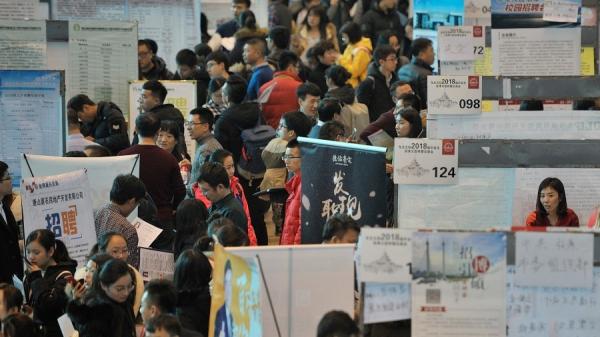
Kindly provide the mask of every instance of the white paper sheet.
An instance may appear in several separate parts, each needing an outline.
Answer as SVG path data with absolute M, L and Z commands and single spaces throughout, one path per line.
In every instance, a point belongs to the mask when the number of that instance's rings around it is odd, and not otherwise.
M 410 319 L 411 315 L 411 298 L 410 283 L 366 283 L 365 286 L 363 320 L 365 324 L 369 324 L 395 321 L 399 320 Z
M 581 0 L 544 0 L 543 20 L 547 21 L 562 22 L 578 22 L 579 7 L 580 9 L 582 2 Z
M 162 279 L 173 280 L 174 270 L 174 258 L 173 253 L 144 248 L 140 248 L 140 266 L 139 271 L 142 276 L 143 281 L 147 282 L 153 279 Z
M 138 217 L 132 221 L 132 225 L 135 227 L 138 237 L 138 247 L 148 248 L 153 243 L 163 230 L 146 222 Z
M 64 314 L 57 319 L 60 329 L 62 333 L 63 337 L 71 337 L 76 336 L 78 335 L 70 319 L 67 314 Z
M 516 268 L 515 285 L 522 286 L 556 287 L 571 288 L 591 288 L 593 281 L 593 257 L 594 239 L 593 234 L 573 233 L 518 232 L 515 234 L 516 240 L 516 253 L 515 262 Z
M 357 273 L 360 282 L 395 283 L 408 283 L 411 281 L 410 268 L 412 249 L 411 240 L 412 231 L 393 228 L 373 228 L 363 227 L 360 234 L 357 253 L 360 255 Z
M 42 21 L 4 20 L 0 20 L 0 69 L 16 69 L 20 70 L 33 69 L 45 69 L 47 61 L 46 52 L 47 48 L 46 37 L 46 21 Z
M 8 19 L 9 20 L 37 19 L 37 8 L 39 5 L 39 1 L 35 0 L 4 0 L 0 2 L 0 19 L 4 20 Z

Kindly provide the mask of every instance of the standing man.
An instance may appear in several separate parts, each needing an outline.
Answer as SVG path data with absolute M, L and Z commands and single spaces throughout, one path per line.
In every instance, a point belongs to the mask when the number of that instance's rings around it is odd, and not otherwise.
M 412 58 L 411 63 L 402 66 L 398 71 L 398 79 L 409 83 L 421 100 L 422 108 L 427 109 L 427 76 L 434 74 L 431 66 L 434 62 L 435 58 L 435 53 L 432 46 L 432 41 L 426 38 L 418 38 L 413 41 L 411 50 Z
M 395 50 L 390 45 L 384 45 L 376 48 L 374 52 L 374 62 L 371 63 L 368 68 L 367 78 L 361 82 L 357 90 L 357 98 L 358 102 L 362 103 L 369 107 L 369 121 L 373 122 L 382 114 L 394 108 L 395 104 L 390 93 L 391 85 L 396 82 L 397 77 L 395 73 L 396 67 L 398 61 Z
M 223 24 L 218 26 L 215 34 L 211 38 L 208 44 L 213 51 L 219 50 L 221 46 L 222 39 L 227 38 L 232 38 L 237 31 L 240 27 L 238 23 L 238 18 L 241 13 L 245 11 L 250 9 L 251 5 L 251 0 L 232 0 L 232 6 L 231 6 L 234 17 L 229 21 Z
M 191 163 L 191 173 L 187 188 L 186 187 L 188 197 L 193 197 L 192 186 L 197 182 L 203 164 L 208 161 L 208 159 L 213 152 L 223 148 L 216 138 L 214 136 L 212 132 L 214 121 L 214 117 L 211 111 L 206 108 L 198 108 L 191 110 L 186 125 L 187 130 L 191 138 L 196 141 L 196 149 L 193 163 Z M 189 161 L 184 159 L 181 165 L 185 164 L 190 165 Z
M 129 146 L 129 140 L 125 120 L 121 109 L 115 104 L 111 102 L 101 102 L 95 103 L 86 95 L 80 94 L 70 99 L 67 105 L 67 109 L 72 109 L 76 112 L 78 117 L 83 123 L 81 128 L 81 132 L 85 138 L 109 149 L 114 155 Z
M 248 85 L 246 97 L 249 100 L 256 100 L 258 97 L 260 87 L 264 84 L 272 80 L 273 76 L 273 71 L 266 60 L 267 52 L 266 41 L 256 38 L 250 40 L 244 45 L 243 52 L 243 56 L 244 62 L 252 67 L 252 75 Z
M 228 79 L 230 75 L 228 71 L 229 65 L 229 60 L 227 56 L 224 52 L 220 51 L 216 51 L 209 54 L 206 59 L 206 68 L 209 75 L 211 79 L 221 77 L 225 79 Z
M 138 56 L 139 78 L 141 80 L 169 80 L 173 79 L 173 73 L 168 70 L 164 60 L 157 57 L 153 51 L 152 46 L 148 40 L 138 40 Z

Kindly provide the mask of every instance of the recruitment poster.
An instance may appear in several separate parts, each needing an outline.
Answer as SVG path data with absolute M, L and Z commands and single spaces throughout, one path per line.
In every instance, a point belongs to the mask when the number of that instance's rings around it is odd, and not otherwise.
M 80 267 L 86 264 L 86 256 L 97 240 L 96 236 L 89 182 L 85 170 L 79 170 L 73 172 L 51 176 L 39 176 L 23 179 L 21 183 L 21 192 L 23 207 L 23 216 L 25 237 L 35 229 L 47 229 L 53 232 L 56 238 L 64 242 L 71 258 L 77 261 Z
M 385 226 L 387 215 L 387 198 L 386 194 L 388 179 L 385 173 L 385 148 L 374 147 L 347 143 L 300 138 L 302 158 L 302 195 L 301 226 L 302 243 L 321 243 L 323 227 L 326 221 L 334 215 L 340 213 L 349 215 L 353 219 L 361 226 Z
M 398 283 L 410 283 L 411 280 L 410 269 L 412 249 L 411 239 L 412 231 L 395 228 L 368 228 L 366 227 L 361 230 L 357 252 L 357 274 L 359 282 Z
M 39 7 L 39 0 L 3 0 L 0 4 L 0 19 L 5 20 L 12 20 L 37 19 L 37 7 Z
M 46 69 L 46 55 L 47 46 L 46 39 L 46 21 L 0 20 L 0 69 L 15 69 L 19 70 L 32 69 Z M 0 14 L 2 10 L 0 6 Z
M 0 160 L 8 164 L 14 178 L 13 185 L 18 186 L 21 178 L 20 161 L 23 153 L 62 156 L 64 145 L 63 100 L 61 90 L 64 84 L 63 73 L 59 71 L 35 70 L 16 71 L 8 70 L 0 70 L 0 77 L 0 147 Z
M 413 236 L 413 279 L 411 287 L 412 291 L 412 337 L 439 336 L 493 336 L 502 337 L 506 335 L 506 233 L 496 233 L 416 232 Z
M 553 11 L 554 16 L 548 16 L 548 10 L 544 7 L 549 3 L 559 3 L 558 7 L 563 9 L 568 8 L 573 4 L 574 0 L 491 0 L 491 20 L 492 28 L 532 28 L 555 27 L 573 27 L 579 25 L 579 16 L 575 22 L 564 22 L 560 11 Z M 575 6 L 579 8 L 581 1 L 579 0 L 579 6 Z M 560 3 L 567 6 L 560 6 Z
M 262 337 L 262 325 L 260 295 L 260 276 L 257 264 L 249 262 L 236 255 L 225 252 L 223 246 L 216 244 L 214 253 L 213 288 L 209 326 L 209 336 L 240 337 Z
M 118 105 L 121 110 L 126 116 L 128 109 L 128 81 L 138 79 L 137 50 L 137 42 L 138 38 L 137 23 L 133 22 L 99 21 L 91 21 L 69 20 L 69 63 L 67 87 L 67 96 L 71 97 L 78 94 L 87 94 L 94 102 L 103 101 L 111 101 Z
M 185 120 L 187 120 L 190 111 L 197 107 L 197 98 L 196 81 L 161 81 L 167 90 L 167 95 L 164 104 L 171 104 L 182 112 Z M 142 102 L 143 86 L 146 81 L 136 81 L 129 82 L 129 134 L 131 138 L 135 129 L 135 120 L 139 114 L 143 113 Z M 185 131 L 185 136 L 188 153 L 192 156 L 194 155 L 195 143 L 190 137 L 189 133 Z

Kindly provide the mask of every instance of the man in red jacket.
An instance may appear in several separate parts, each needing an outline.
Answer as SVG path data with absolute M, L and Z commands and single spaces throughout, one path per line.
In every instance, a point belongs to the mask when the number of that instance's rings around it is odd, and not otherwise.
M 288 142 L 285 154 L 283 157 L 287 170 L 295 175 L 287 182 L 285 187 L 289 195 L 286 201 L 285 210 L 285 216 L 280 243 L 282 245 L 301 244 L 301 156 L 300 147 L 298 141 L 294 139 Z
M 263 116 L 267 124 L 277 129 L 281 116 L 285 113 L 291 111 L 296 111 L 299 107 L 296 92 L 297 88 L 302 84 L 302 80 L 298 77 L 299 69 L 299 57 L 294 53 L 289 51 L 285 51 L 281 53 L 278 63 L 278 67 L 282 70 L 275 73 L 272 80 L 262 85 L 259 91 L 259 102 L 263 103 L 262 106 Z

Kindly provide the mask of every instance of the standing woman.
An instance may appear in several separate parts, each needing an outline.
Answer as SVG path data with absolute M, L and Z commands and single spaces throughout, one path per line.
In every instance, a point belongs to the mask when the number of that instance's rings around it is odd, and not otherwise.
M 337 38 L 337 31 L 335 25 L 330 23 L 325 10 L 322 6 L 319 5 L 308 8 L 308 14 L 299 28 L 298 34 L 300 43 L 302 50 L 301 58 L 304 63 L 307 63 L 307 51 L 321 41 L 327 41 L 333 43 L 335 50 L 338 51 L 339 49 Z
M 81 336 L 136 337 L 135 324 L 135 316 L 129 300 L 129 295 L 135 288 L 131 270 L 127 263 L 118 259 L 111 259 L 103 265 L 94 277 L 92 288 L 89 295 L 85 299 L 85 303 L 81 304 L 76 301 L 70 301 L 66 311 Z
M 18 235 L 19 231 L 14 217 L 10 208 L 13 200 L 12 191 L 12 180 L 8 170 L 8 165 L 4 162 L 0 161 L 0 283 L 5 283 L 12 284 L 12 278 L 14 274 L 21 279 L 23 278 L 23 266 L 19 243 Z
M 540 183 L 538 190 L 536 206 L 536 210 L 530 213 L 526 219 L 526 226 L 546 227 L 550 226 L 571 227 L 579 227 L 579 221 L 578 217 L 573 210 L 567 207 L 567 203 L 565 191 L 563 184 L 558 178 L 548 177 Z
M 68 299 L 65 290 L 68 279 L 73 277 L 77 263 L 69 257 L 67 250 L 63 242 L 55 239 L 54 233 L 45 229 L 38 229 L 29 234 L 26 241 L 27 269 L 24 284 L 27 304 L 33 308 L 33 318 L 44 326 L 46 331 L 45 337 L 63 337 L 58 324 L 57 319 L 64 314 Z
M 362 32 L 360 27 L 357 23 L 351 22 L 347 22 L 340 30 L 340 32 L 343 42 L 346 46 L 342 55 L 338 60 L 338 64 L 346 68 L 351 75 L 349 82 L 350 85 L 354 88 L 367 77 L 367 69 L 372 57 L 372 45 L 370 39 L 362 36 Z

